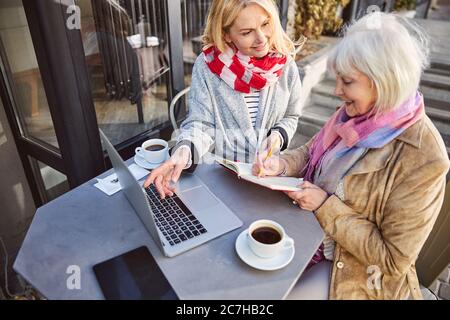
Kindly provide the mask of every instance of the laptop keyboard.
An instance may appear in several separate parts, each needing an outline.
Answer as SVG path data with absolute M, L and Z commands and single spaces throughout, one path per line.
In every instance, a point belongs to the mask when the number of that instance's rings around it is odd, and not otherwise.
M 154 185 L 153 184 L 146 188 L 145 190 L 148 196 L 153 214 L 154 220 L 157 226 L 168 241 L 171 246 L 178 244 L 182 242 L 200 235 L 207 232 L 206 228 L 204 227 L 192 213 L 182 202 L 176 194 L 171 197 L 167 197 L 164 199 L 160 199 L 159 195 Z

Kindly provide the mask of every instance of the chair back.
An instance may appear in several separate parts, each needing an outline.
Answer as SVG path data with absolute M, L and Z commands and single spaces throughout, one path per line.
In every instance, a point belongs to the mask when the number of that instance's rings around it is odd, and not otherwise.
M 186 88 L 179 92 L 172 100 L 169 107 L 169 115 L 170 119 L 173 129 L 174 134 L 172 134 L 172 139 L 167 143 L 169 144 L 169 148 L 172 148 L 176 143 L 176 141 L 178 137 L 177 130 L 178 130 L 177 117 L 178 112 L 176 112 L 176 107 L 180 105 L 181 99 L 183 97 L 187 98 L 187 95 L 190 90 L 190 87 L 186 87 Z M 187 99 L 184 100 L 186 101 L 184 101 L 187 107 Z
M 429 287 L 440 274 L 450 263 L 450 184 L 447 182 L 445 193 L 444 203 L 434 226 L 429 236 L 422 249 L 416 262 L 416 268 L 419 280 L 422 285 Z
M 186 88 L 179 92 L 172 100 L 170 104 L 169 110 L 170 120 L 174 131 L 178 129 L 177 121 L 175 113 L 176 113 L 175 110 L 178 103 L 181 98 L 186 95 L 190 91 L 190 87 L 186 87 Z

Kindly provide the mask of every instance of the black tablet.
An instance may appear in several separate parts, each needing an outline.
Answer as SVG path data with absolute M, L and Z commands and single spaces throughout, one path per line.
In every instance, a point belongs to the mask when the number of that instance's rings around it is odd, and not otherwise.
M 145 245 L 106 261 L 99 263 L 93 267 L 94 272 L 105 298 L 109 300 L 141 300 L 145 299 L 152 300 L 177 300 L 178 298 L 175 292 L 172 288 L 149 251 Z

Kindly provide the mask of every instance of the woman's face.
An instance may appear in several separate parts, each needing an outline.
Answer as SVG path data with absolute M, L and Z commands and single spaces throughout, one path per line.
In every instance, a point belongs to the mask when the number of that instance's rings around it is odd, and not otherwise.
M 237 50 L 246 55 L 259 58 L 264 57 L 269 52 L 270 44 L 270 38 L 272 34 L 272 27 L 270 23 L 270 16 L 263 8 L 256 4 L 252 3 L 239 13 L 233 24 L 229 29 L 228 33 L 225 34 L 225 41 L 234 44 Z
M 348 116 L 353 117 L 365 114 L 372 109 L 377 99 L 376 88 L 368 77 L 364 74 L 355 70 L 351 75 L 342 75 L 337 72 L 336 81 L 336 86 L 334 94 L 345 102 L 345 109 Z

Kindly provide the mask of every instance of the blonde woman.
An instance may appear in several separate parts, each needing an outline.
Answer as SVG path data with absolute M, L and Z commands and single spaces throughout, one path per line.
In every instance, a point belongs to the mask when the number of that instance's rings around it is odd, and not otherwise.
M 170 183 L 178 180 L 182 170 L 193 170 L 201 157 L 213 149 L 216 155 L 233 160 L 252 162 L 257 150 L 264 154 L 270 149 L 274 151 L 286 149 L 296 130 L 299 114 L 300 89 L 301 85 L 297 67 L 293 59 L 294 46 L 281 27 L 277 8 L 273 0 L 214 0 L 211 6 L 203 38 L 205 46 L 194 65 L 189 100 L 189 115 L 182 125 L 177 145 L 174 147 L 171 158 L 150 174 L 143 186 L 147 187 L 153 182 L 162 198 L 173 194 L 174 190 Z
M 261 170 L 267 175 L 284 175 L 305 177 L 301 191 L 287 193 L 295 205 L 314 213 L 326 234 L 324 244 L 311 261 L 309 270 L 305 272 L 291 292 L 290 299 L 421 299 L 421 294 L 414 264 L 418 255 L 433 226 L 443 202 L 449 161 L 446 149 L 440 134 L 425 113 L 423 97 L 418 88 L 421 75 L 428 61 L 427 41 L 421 30 L 410 22 L 390 14 L 375 13 L 366 16 L 348 28 L 344 37 L 334 49 L 329 58 L 329 64 L 336 74 L 335 95 L 342 99 L 342 105 L 314 138 L 299 149 L 286 152 L 279 157 L 272 157 L 267 160 L 257 159 L 254 169 L 255 174 Z

